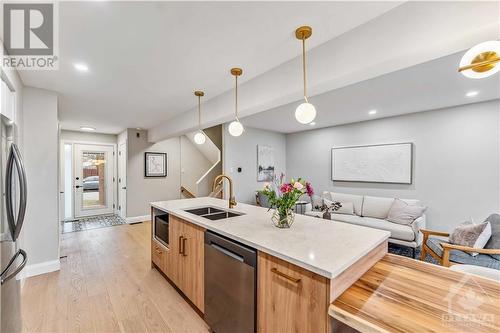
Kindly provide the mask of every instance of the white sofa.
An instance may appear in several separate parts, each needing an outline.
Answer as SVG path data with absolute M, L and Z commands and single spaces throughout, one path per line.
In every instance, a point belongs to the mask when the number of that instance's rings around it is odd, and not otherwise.
M 386 220 L 390 209 L 395 198 L 377 197 L 356 195 L 324 191 L 321 198 L 342 203 L 353 203 L 354 211 L 352 215 L 335 213 L 331 213 L 331 220 L 337 221 L 384 230 L 388 231 L 392 234 L 389 239 L 390 243 L 396 244 L 412 248 L 413 256 L 415 256 L 415 249 L 422 244 L 422 234 L 418 231 L 426 226 L 426 218 L 425 214 L 416 219 L 411 225 L 403 225 Z M 306 205 L 306 210 L 305 215 L 319 217 L 323 217 L 323 212 L 313 210 L 313 204 Z M 419 200 L 411 199 L 400 199 L 410 204 L 419 204 Z

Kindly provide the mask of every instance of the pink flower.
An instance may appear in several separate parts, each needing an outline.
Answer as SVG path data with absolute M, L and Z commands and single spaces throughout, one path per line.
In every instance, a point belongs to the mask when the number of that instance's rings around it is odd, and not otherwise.
M 310 183 L 308 182 L 306 182 L 306 189 L 307 195 L 311 197 L 313 194 L 314 196 L 314 191 Z
M 293 187 L 298 190 L 302 190 L 304 187 L 301 183 L 297 181 L 297 182 L 294 183 Z
M 289 193 L 293 191 L 293 186 L 290 184 L 288 183 L 284 183 L 286 184 L 281 185 L 280 189 L 281 193 Z

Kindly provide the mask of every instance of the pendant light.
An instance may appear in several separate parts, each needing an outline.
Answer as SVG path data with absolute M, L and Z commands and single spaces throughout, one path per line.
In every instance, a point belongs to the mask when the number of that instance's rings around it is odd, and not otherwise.
M 229 130 L 230 135 L 237 137 L 241 135 L 244 131 L 244 127 L 243 126 L 239 120 L 238 115 L 238 76 L 242 76 L 242 69 L 240 68 L 232 68 L 231 70 L 231 74 L 236 77 L 235 78 L 235 120 L 230 123 L 228 127 L 228 132 Z
M 194 140 L 196 144 L 201 145 L 205 143 L 206 139 L 206 137 L 201 128 L 201 97 L 205 95 L 203 91 L 196 91 L 195 90 L 194 95 L 198 97 L 198 131 L 194 136 Z
M 458 71 L 468 78 L 478 79 L 490 76 L 500 71 L 500 41 L 486 41 L 475 46 L 468 50 L 461 59 Z
M 303 86 L 304 90 L 303 93 L 305 102 L 298 106 L 295 112 L 295 116 L 297 121 L 302 124 L 306 124 L 310 123 L 315 119 L 316 115 L 316 110 L 314 106 L 308 102 L 306 86 L 306 57 L 305 40 L 309 38 L 312 34 L 312 28 L 308 26 L 303 26 L 296 29 L 295 34 L 296 38 L 302 41 L 302 48 L 303 54 L 302 58 L 303 66 Z

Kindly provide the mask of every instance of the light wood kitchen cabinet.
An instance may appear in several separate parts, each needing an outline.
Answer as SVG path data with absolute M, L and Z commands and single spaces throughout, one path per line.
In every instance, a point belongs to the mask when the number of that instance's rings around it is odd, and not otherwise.
M 151 247 L 151 255 L 152 261 L 160 270 L 165 271 L 165 262 L 166 256 L 165 247 L 160 244 L 160 243 L 153 239 L 152 238 Z
M 180 270 L 179 282 L 178 286 L 191 301 L 204 313 L 204 233 L 204 229 L 192 224 L 183 222 L 183 229 L 182 238 Z
M 258 252 L 258 289 L 257 324 L 259 333 L 272 332 L 326 332 L 330 331 L 328 314 L 329 296 L 329 280 L 321 276 L 265 253 Z
M 169 216 L 169 248 L 162 254 L 164 259 L 162 267 L 154 260 L 160 260 L 155 258 L 155 247 L 152 248 L 152 255 L 153 261 L 165 274 L 185 295 L 200 311 L 204 312 L 204 229 L 172 215 Z

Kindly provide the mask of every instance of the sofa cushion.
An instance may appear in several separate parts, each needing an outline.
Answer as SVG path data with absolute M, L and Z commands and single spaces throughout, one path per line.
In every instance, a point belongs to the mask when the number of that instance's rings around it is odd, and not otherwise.
M 331 220 L 337 221 L 350 223 L 353 224 L 357 224 L 362 225 L 362 217 L 355 215 L 341 214 L 335 213 L 331 213 Z
M 414 221 L 422 215 L 427 208 L 419 205 L 413 205 L 409 203 L 399 199 L 395 199 L 389 211 L 387 218 L 388 221 L 395 223 L 407 225 L 411 225 Z
M 454 263 L 467 264 L 480 266 L 492 268 L 496 269 L 500 269 L 500 261 L 488 255 L 483 254 L 479 254 L 476 256 L 472 256 L 463 251 L 455 250 L 451 250 L 449 260 Z M 436 253 L 440 257 L 442 257 L 443 250 L 440 244 L 442 242 L 448 242 L 448 239 L 444 238 L 434 237 L 430 236 L 427 241 L 427 244 L 432 251 Z
M 334 192 L 330 192 L 331 200 L 343 203 L 347 203 L 349 202 L 353 203 L 354 209 L 354 213 L 359 216 L 361 216 L 363 203 L 363 196 L 358 195 L 346 194 Z
M 339 204 L 341 204 L 341 207 L 333 213 L 340 214 L 354 215 L 354 206 L 352 202 L 344 202 Z M 323 199 L 325 205 L 326 205 L 330 207 L 336 202 L 327 199 Z
M 487 243 L 484 248 L 487 249 L 500 249 L 500 215 L 498 214 L 492 214 L 485 220 L 489 222 L 490 221 L 492 234 L 491 237 Z M 500 260 L 500 254 L 491 254 L 492 257 L 498 260 Z
M 376 197 L 369 196 L 365 196 L 363 201 L 362 212 L 362 216 L 384 219 L 387 218 L 390 209 L 394 201 L 394 198 Z
M 388 231 L 391 233 L 391 238 L 407 241 L 415 241 L 415 234 L 411 226 L 401 225 L 386 221 L 386 220 L 367 217 L 360 217 L 355 215 L 335 214 L 331 214 L 331 219 L 337 221 L 349 223 L 364 226 L 378 229 Z

